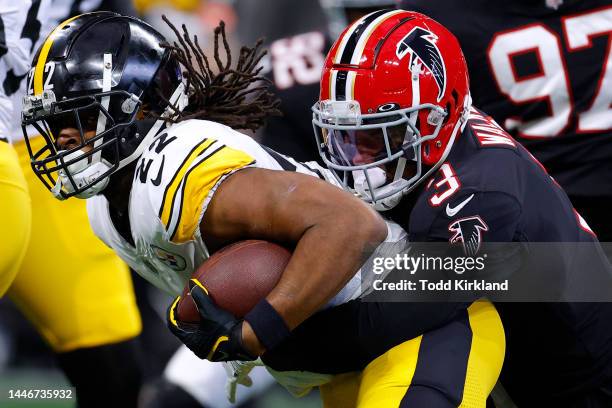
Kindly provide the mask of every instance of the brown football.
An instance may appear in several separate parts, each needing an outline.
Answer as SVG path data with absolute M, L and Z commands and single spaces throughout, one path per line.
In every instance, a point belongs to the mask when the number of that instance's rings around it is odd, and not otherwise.
M 237 317 L 243 317 L 262 299 L 266 297 L 277 284 L 291 256 L 290 252 L 282 246 L 262 240 L 246 240 L 235 243 L 223 248 L 215 253 L 202 264 L 191 277 L 198 279 L 207 289 L 214 302 L 220 307 L 230 312 Z M 198 312 L 192 299 L 187 285 L 182 294 L 177 310 L 177 319 L 184 323 L 196 323 L 199 319 Z

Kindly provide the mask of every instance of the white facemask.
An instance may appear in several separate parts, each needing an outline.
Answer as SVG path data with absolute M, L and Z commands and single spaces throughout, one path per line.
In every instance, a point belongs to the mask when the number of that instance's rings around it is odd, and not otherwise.
M 382 168 L 375 167 L 364 170 L 357 170 L 352 172 L 354 184 L 354 189 L 359 196 L 364 199 L 371 202 L 371 205 L 378 211 L 388 210 L 396 206 L 403 196 L 401 189 L 396 193 L 382 199 L 378 199 L 374 202 L 366 177 L 366 171 L 372 187 L 376 196 L 384 196 L 387 192 L 397 188 L 401 184 L 408 183 L 404 180 L 400 179 L 386 185 L 387 179 L 386 173 Z

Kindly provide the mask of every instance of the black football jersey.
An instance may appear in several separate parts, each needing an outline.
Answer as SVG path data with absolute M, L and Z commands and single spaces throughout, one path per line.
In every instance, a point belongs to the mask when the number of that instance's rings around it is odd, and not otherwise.
M 271 42 L 268 48 L 269 54 L 265 68 L 267 77 L 272 81 L 273 86 L 272 90 L 276 93 L 281 101 L 280 110 L 284 116 L 269 118 L 262 134 L 261 143 L 281 153 L 286 154 L 300 161 L 316 161 L 320 160 L 313 132 L 311 108 L 318 99 L 319 95 L 319 83 L 325 57 L 331 44 L 327 36 L 320 31 L 310 31 Z
M 467 126 L 457 140 L 445 162 L 431 179 L 426 181 L 419 193 L 407 195 L 398 206 L 384 214 L 404 227 L 408 232 L 410 242 L 444 241 L 463 246 L 466 253 L 474 255 L 484 243 L 518 242 L 530 249 L 528 257 L 534 256 L 531 243 L 565 243 L 569 242 L 592 243 L 593 251 L 577 266 L 576 259 L 563 253 L 553 254 L 550 279 L 565 282 L 576 269 L 588 265 L 587 274 L 596 269 L 609 276 L 610 266 L 601 251 L 595 235 L 584 220 L 573 208 L 566 194 L 535 158 L 487 115 L 473 107 Z M 583 390 L 612 377 L 612 303 L 549 303 L 496 303 L 508 336 L 508 351 L 504 370 L 511 396 L 530 395 L 560 396 L 567 392 Z M 507 262 L 513 262 L 517 258 L 510 256 Z
M 411 241 L 445 241 L 450 239 L 454 233 L 452 225 L 461 219 L 472 217 L 481 217 L 481 236 L 491 242 L 578 242 L 596 240 L 595 236 L 586 223 L 575 211 L 565 193 L 532 155 L 509 135 L 489 116 L 476 108 L 472 108 L 467 126 L 455 142 L 448 157 L 437 172 L 426 184 L 414 206 L 407 221 L 404 214 L 391 213 L 391 217 L 407 229 Z
M 609 0 L 511 0 L 500 2 L 480 0 L 403 0 L 402 8 L 421 12 L 437 20 L 448 28 L 458 37 L 468 63 L 472 95 L 476 105 L 489 114 L 532 152 L 563 187 L 570 196 L 612 196 L 612 55 L 609 48 L 612 43 L 612 5 Z

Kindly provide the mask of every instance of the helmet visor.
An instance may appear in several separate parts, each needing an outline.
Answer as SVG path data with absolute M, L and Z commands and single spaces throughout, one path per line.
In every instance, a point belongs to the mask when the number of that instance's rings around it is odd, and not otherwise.
M 335 164 L 342 166 L 362 166 L 376 163 L 394 156 L 402 156 L 410 160 L 415 160 L 413 145 L 415 140 L 415 134 L 405 122 L 394 126 L 385 126 L 367 129 L 341 129 L 319 128 L 320 139 L 326 147 L 330 158 Z

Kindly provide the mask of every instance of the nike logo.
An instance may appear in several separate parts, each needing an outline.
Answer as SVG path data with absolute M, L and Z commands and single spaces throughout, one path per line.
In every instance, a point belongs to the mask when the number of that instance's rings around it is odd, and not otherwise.
M 446 212 L 447 216 L 452 217 L 458 213 L 463 207 L 469 203 L 474 196 L 474 194 L 473 194 L 454 207 L 451 207 L 448 203 L 446 207 Z
M 162 162 L 159 169 L 158 174 L 156 178 L 150 180 L 153 185 L 158 186 L 162 183 L 161 182 L 163 171 L 165 160 L 165 156 L 166 155 L 162 156 Z

